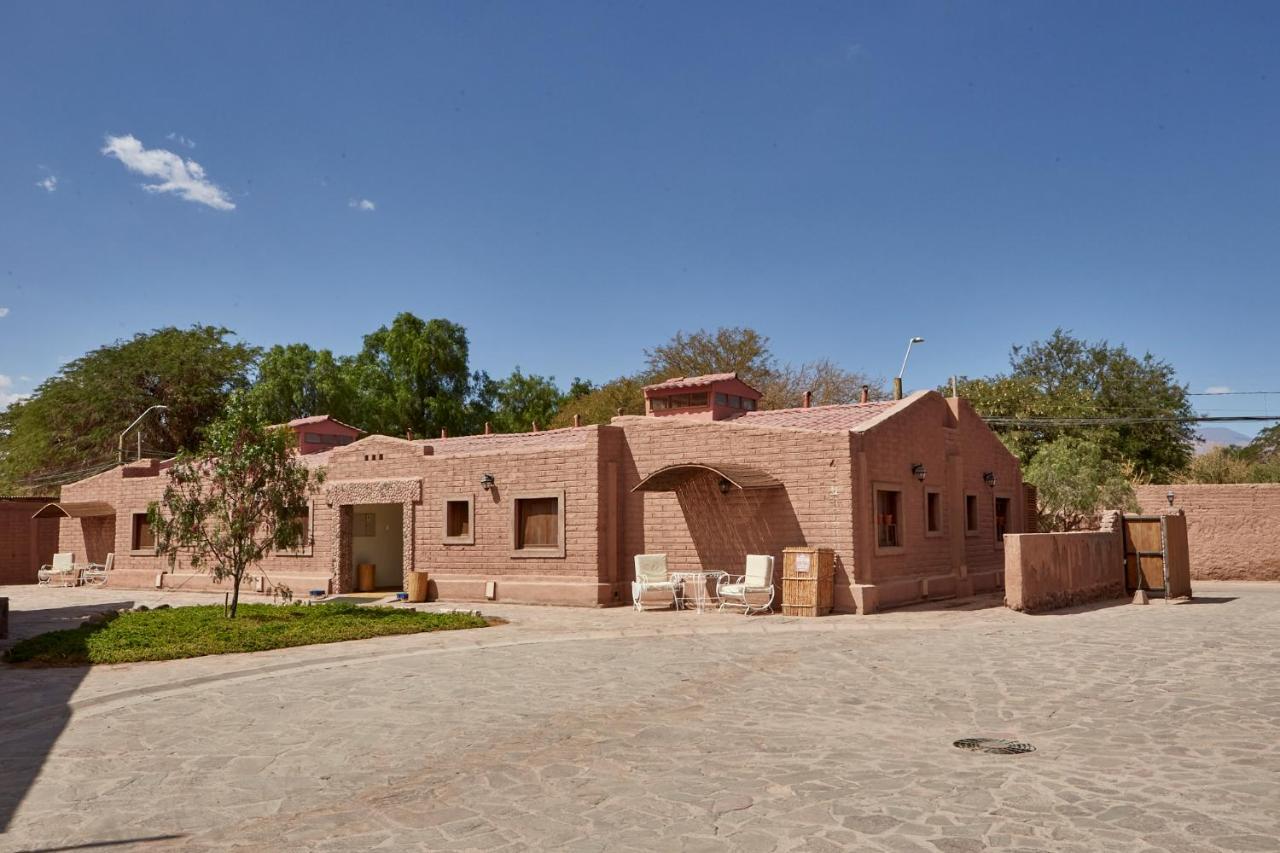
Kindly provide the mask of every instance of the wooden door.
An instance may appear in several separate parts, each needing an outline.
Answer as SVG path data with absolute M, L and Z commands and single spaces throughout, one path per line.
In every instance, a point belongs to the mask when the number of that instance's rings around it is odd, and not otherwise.
M 1126 585 L 1129 590 L 1143 589 L 1151 591 L 1163 591 L 1165 587 L 1165 559 L 1163 521 L 1159 516 L 1124 516 L 1124 525 Z

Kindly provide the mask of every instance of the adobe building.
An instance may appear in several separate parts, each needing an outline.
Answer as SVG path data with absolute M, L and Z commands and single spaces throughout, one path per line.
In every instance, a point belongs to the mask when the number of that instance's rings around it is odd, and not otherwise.
M 52 499 L 47 497 L 0 497 L 0 585 L 11 584 L 36 583 L 39 568 L 51 562 L 58 541 L 58 525 L 50 520 L 33 518 L 33 513 Z
M 402 589 L 409 571 L 429 571 L 433 597 L 449 600 L 604 606 L 629 603 L 635 554 L 666 553 L 670 570 L 705 568 L 740 574 L 748 553 L 780 555 L 784 547 L 808 545 L 835 549 L 835 610 L 868 613 L 887 607 L 998 589 L 1003 581 L 1003 534 L 1020 531 L 1029 512 L 1017 462 L 966 401 L 923 390 L 903 400 L 759 411 L 760 393 L 730 373 L 671 380 L 645 388 L 646 415 L 615 417 L 610 424 L 538 432 L 411 440 L 380 435 L 358 438 L 359 430 L 322 417 L 295 421 L 304 463 L 325 470 L 326 481 L 311 503 L 306 547 L 266 559 L 260 573 L 304 596 L 311 588 L 341 593 L 355 590 L 357 565 L 373 563 L 377 588 Z M 156 556 L 144 514 L 163 491 L 167 463 L 144 459 L 65 487 L 56 511 L 62 513 L 59 549 L 98 562 L 114 548 L 113 586 L 209 588 L 209 578 Z M 335 439 L 303 443 L 308 431 Z

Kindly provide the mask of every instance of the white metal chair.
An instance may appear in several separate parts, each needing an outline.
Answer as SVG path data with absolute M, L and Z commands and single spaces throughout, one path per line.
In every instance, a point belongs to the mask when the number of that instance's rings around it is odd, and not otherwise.
M 719 608 L 722 612 L 726 607 L 741 608 L 745 614 L 767 611 L 771 608 L 774 596 L 773 572 L 774 568 L 774 557 L 769 555 L 747 555 L 744 575 L 736 577 L 726 576 L 722 577 L 717 584 L 717 596 L 720 602 Z
M 74 556 L 72 552 L 54 553 L 52 564 L 46 564 L 39 569 L 37 580 L 38 585 L 51 586 L 76 586 L 78 571 L 74 563 Z
M 81 583 L 87 586 L 103 586 L 107 581 L 109 573 L 113 567 L 114 559 L 114 553 L 109 553 L 106 557 L 104 563 L 91 563 L 81 570 L 80 577 Z
M 673 606 L 678 606 L 678 597 L 679 583 L 671 580 L 667 571 L 667 556 L 663 554 L 635 555 L 635 579 L 632 584 L 633 600 L 635 610 L 645 610 L 643 598 L 644 593 L 651 590 L 661 592 L 665 595 L 670 594 Z

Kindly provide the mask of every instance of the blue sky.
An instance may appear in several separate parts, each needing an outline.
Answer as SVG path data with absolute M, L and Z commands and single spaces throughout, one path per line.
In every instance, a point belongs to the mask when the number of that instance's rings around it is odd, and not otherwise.
M 605 380 L 639 366 L 643 349 L 682 329 L 749 324 L 767 333 L 784 361 L 828 356 L 849 367 L 892 376 L 909 335 L 928 338 L 912 355 L 908 388 L 1004 369 L 1010 344 L 1045 337 L 1056 325 L 1170 359 L 1193 389 L 1275 390 L 1280 208 L 1280 3 L 346 3 L 8 3 L 0 6 L 0 304 L 0 395 L 22 394 L 84 350 L 158 325 L 225 324 L 255 344 L 301 341 L 353 353 L 363 335 L 405 310 L 466 325 L 475 367 Z M 1256 411 L 1277 398 L 1219 398 L 1213 408 Z

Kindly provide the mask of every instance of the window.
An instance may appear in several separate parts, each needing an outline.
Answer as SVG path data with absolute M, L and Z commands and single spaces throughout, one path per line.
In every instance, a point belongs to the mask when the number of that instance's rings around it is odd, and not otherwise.
M 313 543 L 312 538 L 312 525 L 311 506 L 297 516 L 296 520 L 301 526 L 301 537 L 296 545 L 290 549 L 283 550 L 277 553 L 288 556 L 311 556 Z
M 1001 543 L 1006 533 L 1009 532 L 1009 513 L 1011 501 L 1009 497 L 995 497 L 995 538 L 997 543 Z
M 447 544 L 474 544 L 475 540 L 473 531 L 474 515 L 474 508 L 472 496 L 447 496 L 444 501 L 444 536 L 443 541 Z
M 722 393 L 715 393 L 715 404 L 718 406 L 728 406 L 728 399 L 726 394 Z
M 881 548 L 897 548 L 902 546 L 901 516 L 900 511 L 902 494 L 899 490 L 877 489 L 875 502 L 876 512 L 877 546 Z
M 146 513 L 135 513 L 132 517 L 132 528 L 131 551 L 154 551 L 156 546 L 155 537 Z
M 757 408 L 757 402 L 753 399 L 743 397 L 742 400 L 742 409 L 746 411 L 753 411 Z
M 563 509 L 564 499 L 562 491 L 515 495 L 513 499 L 513 557 L 563 557 L 565 553 L 565 527 Z
M 967 535 L 975 535 L 978 531 L 978 499 L 976 494 L 966 494 L 965 499 L 965 523 Z
M 320 434 L 311 432 L 304 433 L 304 442 L 310 444 L 320 444 L 324 443 L 324 438 Z
M 942 531 L 942 496 L 940 492 L 931 490 L 926 492 L 926 534 L 940 535 Z

